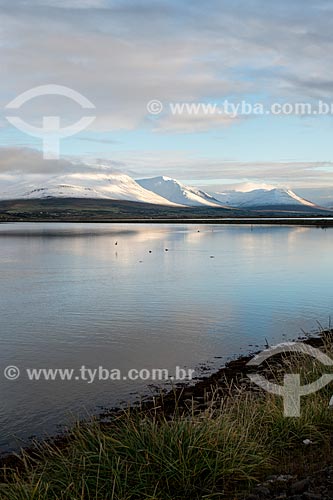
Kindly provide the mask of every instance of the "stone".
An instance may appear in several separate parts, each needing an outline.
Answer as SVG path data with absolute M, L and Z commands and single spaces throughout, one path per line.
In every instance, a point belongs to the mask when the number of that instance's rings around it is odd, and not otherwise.
M 260 497 L 266 498 L 264 497 L 270 498 L 270 490 L 267 488 L 263 486 L 260 486 L 256 487 L 256 493 L 260 495 Z
M 309 479 L 303 479 L 292 484 L 291 487 L 291 491 L 293 494 L 302 493 L 308 489 L 309 485 L 310 484 Z
M 307 492 L 303 494 L 303 499 L 306 500 L 322 500 L 325 498 L 320 494 L 316 494 L 308 492 Z

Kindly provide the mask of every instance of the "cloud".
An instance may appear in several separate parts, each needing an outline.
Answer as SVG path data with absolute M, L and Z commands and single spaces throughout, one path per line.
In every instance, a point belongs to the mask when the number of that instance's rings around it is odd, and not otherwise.
M 186 113 L 175 115 L 170 114 L 162 116 L 161 119 L 156 120 L 154 131 L 161 132 L 186 133 L 204 132 L 213 129 L 217 129 L 237 123 L 240 119 L 233 118 L 229 115 L 223 114 L 208 114 L 201 111 L 199 113 L 191 114 Z
M 20 175 L 32 175 L 39 174 L 52 175 L 87 172 L 106 171 L 112 172 L 116 170 L 117 162 L 96 160 L 92 161 L 85 161 L 75 158 L 62 158 L 59 160 L 45 160 L 41 152 L 27 147 L 0 147 L 0 175 L 6 177 L 10 176 L 14 178 Z
M 103 144 L 109 145 L 118 144 L 120 143 L 120 141 L 111 139 L 112 138 L 101 139 L 103 138 L 85 137 L 78 137 L 77 140 L 85 142 L 89 142 Z
M 55 8 L 60 9 L 81 9 L 102 8 L 106 8 L 107 2 L 103 0 L 34 0 L 34 6 L 43 6 Z M 29 0 L 17 0 L 17 4 L 26 7 L 30 4 Z
M 228 185 L 227 188 L 229 190 L 235 190 L 241 192 L 249 192 L 253 190 L 259 189 L 263 189 L 268 190 L 278 187 L 275 183 L 275 185 L 271 184 L 256 182 L 248 182 L 244 183 L 237 183 L 233 185 Z
M 324 0 L 304 3 L 300 0 L 272 2 L 240 0 L 236 3 L 225 0 L 203 2 L 167 1 L 135 1 L 71 0 L 67 1 L 43 0 L 32 2 L 13 0 L 0 0 L 1 10 L 0 57 L 7 76 L 2 79 L 0 91 L 0 107 L 18 94 L 37 85 L 54 83 L 68 86 L 82 93 L 96 105 L 97 119 L 92 127 L 97 130 L 131 130 L 149 125 L 160 131 L 203 129 L 219 127 L 218 120 L 188 120 L 162 119 L 159 127 L 147 121 L 146 102 L 155 98 L 165 101 L 195 101 L 211 98 L 223 98 L 231 95 L 244 96 L 250 93 L 268 95 L 272 99 L 281 98 L 296 99 L 333 98 L 333 38 L 329 16 L 324 15 L 329 6 Z M 45 105 L 36 103 L 29 111 L 30 119 L 37 120 Z M 67 116 L 69 103 L 65 101 L 56 108 Z
M 160 175 L 165 175 L 177 178 L 185 183 L 196 185 L 206 190 L 223 190 L 230 186 L 243 185 L 248 183 L 257 185 L 264 184 L 292 188 L 321 188 L 326 186 L 333 185 L 333 162 L 305 162 L 292 161 L 245 162 L 220 160 L 202 156 L 192 156 L 179 151 L 160 151 L 150 152 L 128 153 L 126 161 L 119 168 L 124 169 L 131 169 L 133 175 L 138 178 Z
M 300 0 L 272 2 L 265 0 L 208 0 L 204 2 L 196 0 L 51 0 L 0 0 L 0 52 L 3 74 L 0 84 L 0 124 L 3 143 L 18 144 L 24 140 L 13 132 L 5 118 L 4 106 L 20 93 L 39 85 L 56 84 L 67 86 L 83 94 L 96 106 L 96 121 L 76 140 L 106 144 L 103 139 L 96 139 L 91 132 L 140 131 L 137 136 L 128 134 L 128 150 L 117 147 L 112 160 L 63 158 L 57 162 L 43 160 L 39 152 L 26 148 L 1 148 L 0 153 L 0 172 L 2 176 L 55 174 L 95 168 L 117 168 L 138 177 L 163 174 L 205 187 L 239 183 L 265 183 L 308 189 L 333 184 L 332 162 L 248 162 L 226 161 L 227 154 L 221 149 L 220 160 L 214 158 L 203 140 L 200 157 L 181 151 L 179 137 L 172 151 L 172 134 L 204 132 L 208 136 L 209 132 L 230 126 L 238 127 L 240 121 L 219 116 L 193 115 L 172 116 L 169 112 L 153 119 L 147 112 L 146 103 L 154 98 L 164 102 L 220 102 L 225 99 L 236 102 L 251 99 L 257 101 L 264 100 L 266 106 L 275 101 L 304 102 L 315 100 L 333 101 L 333 35 L 331 27 L 332 2 L 325 0 L 308 1 Z M 66 98 L 35 98 L 16 113 L 26 121 L 41 127 L 42 116 L 60 116 L 62 126 L 76 122 L 86 112 Z M 165 150 L 158 151 L 152 141 L 151 131 L 159 134 L 157 141 L 163 142 L 162 134 L 168 134 Z M 239 134 L 250 132 L 250 136 L 239 136 L 239 144 L 244 150 L 252 139 L 250 127 L 244 127 Z M 272 128 L 271 140 L 275 142 L 283 124 L 282 116 L 278 127 Z M 295 157 L 304 157 L 301 153 L 299 144 L 295 144 Z M 232 129 L 231 142 L 237 141 L 237 130 Z M 135 151 L 138 138 L 142 139 L 142 150 Z M 82 144 L 73 142 L 73 151 L 82 149 Z M 227 132 L 222 145 L 228 146 Z M 314 153 L 316 139 L 314 130 Z M 130 143 L 133 136 L 135 144 Z

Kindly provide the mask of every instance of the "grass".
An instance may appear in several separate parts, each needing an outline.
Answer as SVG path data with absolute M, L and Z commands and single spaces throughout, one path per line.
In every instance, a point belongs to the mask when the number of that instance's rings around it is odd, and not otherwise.
M 211 399 L 204 409 L 197 411 L 194 403 L 190 411 L 181 411 L 176 407 L 174 414 L 167 417 L 159 412 L 128 410 L 103 427 L 98 421 L 78 425 L 74 428 L 68 446 L 58 448 L 55 444 L 40 445 L 35 456 L 23 455 L 24 467 L 19 471 L 6 471 L 5 481 L 0 484 L 0 498 L 10 500 L 42 500 L 46 499 L 63 500 L 71 499 L 80 500 L 165 500 L 226 499 L 241 498 L 239 491 L 246 491 L 250 485 L 272 473 L 304 472 L 309 460 L 320 468 L 324 465 L 321 460 L 330 461 L 333 413 L 328 407 L 331 392 L 327 387 L 315 394 L 302 398 L 302 413 L 300 418 L 284 418 L 281 398 L 259 391 L 237 390 L 232 397 L 224 397 L 217 388 L 213 392 Z M 306 357 L 297 355 L 286 355 L 279 363 L 271 366 L 271 378 L 280 379 L 282 371 L 289 370 L 302 373 L 303 383 L 315 380 L 323 373 L 323 368 Z M 331 343 L 326 343 L 323 350 L 332 354 L 333 350 Z M 309 438 L 313 444 L 306 446 L 302 443 Z

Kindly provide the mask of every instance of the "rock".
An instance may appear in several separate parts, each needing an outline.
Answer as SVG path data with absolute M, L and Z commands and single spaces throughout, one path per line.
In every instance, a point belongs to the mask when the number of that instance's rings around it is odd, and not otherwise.
M 262 498 L 271 498 L 270 491 L 269 489 L 263 486 L 260 486 L 256 487 L 256 493 Z
M 274 475 L 268 476 L 267 481 L 271 483 L 274 482 L 287 482 L 291 480 L 296 479 L 295 476 L 289 475 L 285 475 L 282 474 L 278 475 Z
M 309 479 L 303 479 L 292 484 L 291 487 L 291 493 L 294 494 L 302 493 L 308 489 L 310 483 Z
M 303 499 L 306 500 L 322 500 L 325 498 L 320 494 L 316 494 L 307 492 L 303 494 Z

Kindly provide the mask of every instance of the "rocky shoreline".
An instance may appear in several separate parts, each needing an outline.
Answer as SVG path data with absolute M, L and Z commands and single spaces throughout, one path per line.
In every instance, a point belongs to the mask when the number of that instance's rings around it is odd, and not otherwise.
M 248 500 L 329 500 L 333 499 L 333 466 L 326 466 L 302 478 L 295 475 L 279 475 L 269 476 L 265 481 L 254 488 L 253 492 L 245 498 Z
M 234 360 L 228 362 L 225 366 L 209 376 L 198 381 L 195 385 L 180 387 L 166 394 L 156 397 L 151 401 L 141 406 L 144 412 L 160 412 L 171 419 L 176 409 L 175 400 L 177 404 L 177 411 L 189 411 L 196 413 L 204 412 L 212 403 L 212 393 L 214 393 L 213 404 L 217 406 L 223 398 L 234 396 L 238 391 L 261 392 L 260 388 L 254 386 L 247 375 L 254 371 L 263 375 L 270 373 L 272 367 L 264 363 L 260 366 L 255 368 L 248 366 L 249 361 L 258 353 L 254 352 L 246 356 L 242 356 Z M 313 456 L 310 450 L 309 454 L 312 458 L 307 475 L 297 473 L 297 466 L 293 472 L 281 469 L 281 473 L 269 476 L 257 485 L 250 494 L 236 496 L 235 500 L 333 500 L 333 457 L 327 457 L 327 464 L 316 463 L 316 449 Z M 306 337 L 299 337 L 298 341 L 316 348 L 322 347 L 327 339 L 333 339 L 333 330 L 323 330 L 318 335 Z M 274 365 L 279 371 L 279 356 L 275 356 Z M 225 500 L 234 500 L 229 497 Z
M 149 415 L 160 415 L 164 418 L 171 420 L 176 413 L 193 415 L 204 414 L 207 409 L 213 410 L 229 398 L 233 397 L 239 393 L 256 393 L 260 395 L 261 389 L 253 384 L 247 375 L 252 372 L 260 373 L 268 378 L 272 368 L 272 364 L 263 363 L 258 367 L 248 366 L 248 362 L 254 357 L 256 352 L 229 362 L 215 373 L 199 380 L 192 386 L 187 385 L 179 386 L 168 392 L 164 391 L 158 393 L 149 400 L 134 407 L 133 411 L 139 412 L 142 418 Z M 309 444 L 309 450 L 308 457 L 311 457 L 311 466 L 304 475 L 304 468 L 300 474 L 295 466 L 292 471 L 281 464 L 276 474 L 265 478 L 250 493 L 232 498 L 251 500 L 306 500 L 333 500 L 333 457 L 327 456 L 324 463 L 316 459 L 317 450 Z M 2 480 L 5 480 L 8 469 L 20 471 L 24 468 L 24 460 L 20 455 L 13 454 L 0 458 L 0 466 L 2 473 Z M 317 336 L 301 337 L 298 341 L 318 348 L 322 347 L 327 339 L 333 340 L 333 330 L 323 330 Z M 96 418 L 100 426 L 106 428 L 123 413 L 124 409 L 114 408 L 104 412 Z M 58 436 L 50 441 L 62 450 L 70 443 L 71 437 L 71 432 Z M 39 444 L 37 448 L 33 447 L 24 450 L 26 455 L 32 459 L 43 444 Z M 284 370 L 278 355 L 274 357 L 274 367 L 278 372 Z M 225 499 L 231 500 L 230 496 Z

